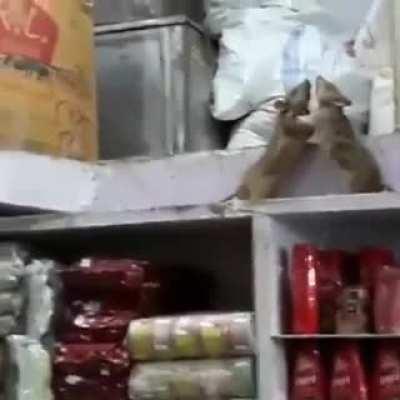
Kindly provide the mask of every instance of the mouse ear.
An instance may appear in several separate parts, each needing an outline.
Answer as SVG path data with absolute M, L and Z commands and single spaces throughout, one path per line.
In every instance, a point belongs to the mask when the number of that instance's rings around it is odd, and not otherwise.
M 326 80 L 321 76 L 319 76 L 316 81 L 316 92 L 317 98 L 320 104 L 329 104 L 337 106 L 342 108 L 351 105 L 352 103 L 334 84 Z
M 281 112 L 283 112 L 288 111 L 289 107 L 289 105 L 287 101 L 285 100 L 277 100 L 274 104 L 275 109 Z

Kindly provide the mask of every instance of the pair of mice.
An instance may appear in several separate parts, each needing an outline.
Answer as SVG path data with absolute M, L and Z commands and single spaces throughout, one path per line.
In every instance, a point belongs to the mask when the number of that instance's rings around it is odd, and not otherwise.
M 308 141 L 315 134 L 319 139 L 321 150 L 327 153 L 328 157 L 337 162 L 339 166 L 346 174 L 351 192 L 356 193 L 378 192 L 384 190 L 380 170 L 372 154 L 359 141 L 349 121 L 344 112 L 344 108 L 353 104 L 334 84 L 319 76 L 316 80 L 316 95 L 318 103 L 318 109 L 313 113 L 311 120 L 305 120 L 302 116 L 309 114 L 309 106 L 311 95 L 311 84 L 307 79 L 292 90 L 281 100 L 274 102 L 278 113 L 273 136 L 264 155 L 247 171 L 235 196 L 241 200 L 255 201 L 274 198 L 278 197 L 282 183 L 293 170 L 303 155 Z

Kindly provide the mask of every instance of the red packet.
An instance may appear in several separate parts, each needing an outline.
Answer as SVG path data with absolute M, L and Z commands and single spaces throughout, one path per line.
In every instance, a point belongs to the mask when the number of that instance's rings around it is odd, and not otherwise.
M 400 360 L 397 347 L 395 344 L 388 342 L 379 346 L 376 357 L 372 382 L 371 389 L 371 400 L 393 400 L 400 399 Z
M 394 253 L 390 249 L 379 247 L 367 247 L 362 249 L 359 255 L 360 270 L 361 278 L 361 282 L 364 287 L 368 290 L 371 298 L 373 298 L 374 290 L 377 279 L 379 272 L 383 267 L 393 265 L 395 261 Z
M 109 343 L 121 341 L 125 338 L 129 324 L 132 320 L 139 317 L 136 311 L 124 310 L 111 310 L 101 310 L 96 313 L 90 313 L 66 314 L 63 321 L 58 327 L 57 337 L 61 341 L 68 343 Z
M 339 346 L 334 356 L 330 393 L 330 400 L 368 400 L 368 392 L 365 373 L 362 363 L 358 345 L 351 343 L 346 343 Z
M 290 273 L 292 301 L 293 308 L 292 323 L 292 330 L 294 334 L 315 334 L 319 332 L 319 313 L 318 290 L 317 271 L 319 259 L 319 253 L 318 249 L 310 245 L 296 245 L 293 250 L 293 254 L 292 267 Z
M 54 376 L 65 376 L 72 375 L 77 376 L 83 379 L 96 379 L 102 382 L 106 382 L 118 380 L 128 379 L 130 368 L 130 363 L 128 351 L 120 344 L 62 344 L 60 343 L 56 345 L 53 366 Z
M 322 362 L 320 353 L 317 347 L 313 344 L 309 344 L 307 345 L 303 345 L 296 353 L 292 380 L 291 395 L 291 400 L 327 400 L 327 382 L 325 373 Z
M 56 400 L 128 400 L 128 380 L 126 379 L 119 381 L 103 383 L 96 380 L 88 379 L 83 379 L 78 376 L 70 375 L 64 377 L 54 378 L 53 387 Z
M 143 262 L 127 259 L 99 259 L 89 258 L 83 259 L 79 263 L 60 271 L 60 276 L 66 291 L 70 291 L 74 292 L 81 291 L 89 293 L 96 293 L 104 291 L 123 292 L 140 289 L 145 281 L 145 268 L 150 266 Z
M 391 267 L 387 266 L 381 270 L 378 275 L 375 293 L 374 304 L 374 316 L 375 330 L 379 333 L 397 334 L 400 333 L 400 267 Z
M 317 272 L 319 285 L 318 286 L 318 290 L 320 313 L 320 329 L 322 333 L 335 333 L 335 321 L 338 302 L 343 286 L 343 279 L 342 272 L 346 256 L 344 252 L 335 250 L 331 250 L 329 251 L 320 251 L 319 258 L 320 262 L 319 263 Z

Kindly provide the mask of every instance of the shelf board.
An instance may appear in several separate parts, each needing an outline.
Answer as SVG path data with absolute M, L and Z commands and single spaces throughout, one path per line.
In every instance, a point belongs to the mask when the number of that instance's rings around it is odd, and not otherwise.
M 384 334 L 367 333 L 363 334 L 317 334 L 307 335 L 285 334 L 279 334 L 271 335 L 272 339 L 279 340 L 321 340 L 328 339 L 351 340 L 368 340 L 391 339 L 400 339 L 400 334 Z

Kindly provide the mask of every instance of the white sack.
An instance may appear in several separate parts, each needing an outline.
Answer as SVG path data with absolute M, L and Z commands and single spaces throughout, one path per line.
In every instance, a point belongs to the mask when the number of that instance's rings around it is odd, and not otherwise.
M 214 82 L 214 98 L 213 113 L 216 118 L 222 120 L 236 120 L 258 108 L 260 104 L 277 95 L 282 95 L 307 78 L 313 82 L 318 75 L 322 75 L 336 84 L 353 102 L 353 106 L 347 110 L 355 129 L 359 132 L 363 131 L 367 125 L 371 86 L 370 78 L 360 70 L 357 60 L 346 53 L 343 41 L 322 31 L 322 26 L 305 24 L 298 21 L 300 14 L 293 12 L 288 16 L 279 8 L 268 8 L 266 9 L 249 9 L 242 12 L 242 19 L 235 26 L 225 29 L 222 36 L 218 70 Z
M 317 9 L 319 1 L 317 0 L 205 0 L 206 14 L 206 25 L 209 31 L 213 35 L 220 35 L 223 29 L 230 26 L 236 20 L 241 18 L 241 11 L 250 8 L 281 7 L 285 8 L 287 13 L 291 11 L 289 9 L 303 11 L 307 10 L 309 11 Z
M 371 99 L 370 123 L 369 134 L 373 136 L 392 133 L 395 131 L 395 104 L 394 97 L 395 89 L 392 62 L 393 64 L 392 51 L 394 46 L 392 41 L 391 28 L 393 4 L 390 0 L 374 0 L 366 19 L 356 37 L 355 46 L 355 52 L 363 67 L 369 71 L 370 75 L 374 77 Z

